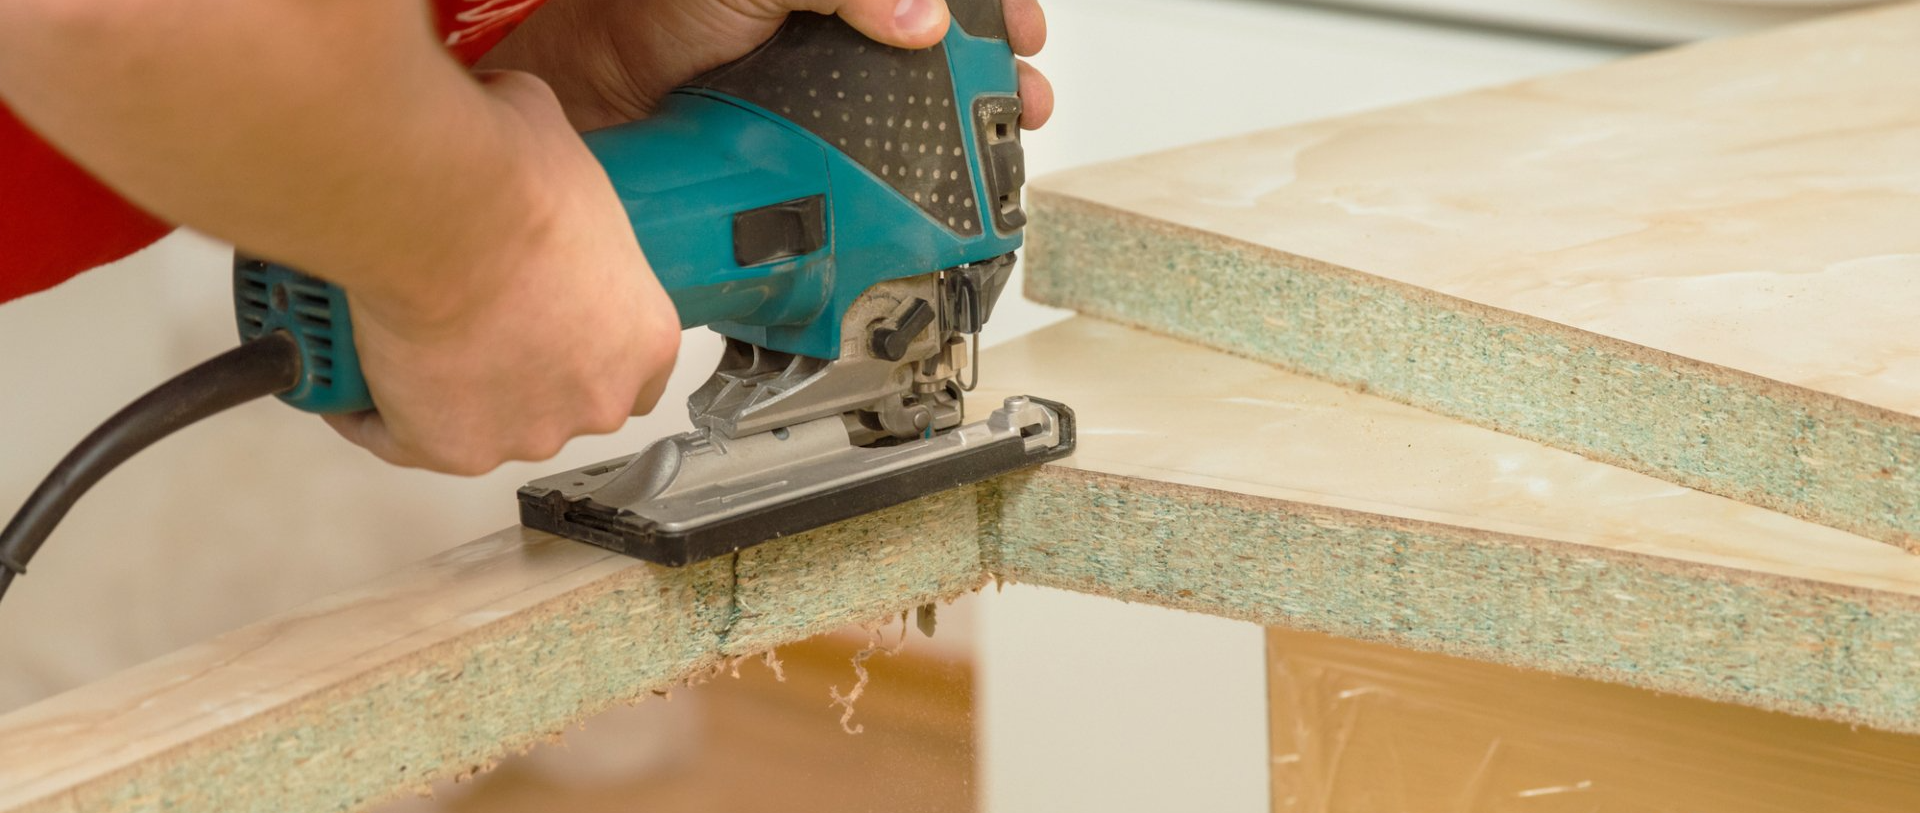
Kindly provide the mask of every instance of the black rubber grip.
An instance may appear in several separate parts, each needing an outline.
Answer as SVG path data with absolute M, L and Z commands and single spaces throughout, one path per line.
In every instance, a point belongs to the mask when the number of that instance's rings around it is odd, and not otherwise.
M 967 151 L 974 146 L 964 136 L 962 117 L 970 112 L 958 101 L 944 43 L 916 51 L 878 44 L 836 17 L 795 12 L 770 40 L 753 53 L 694 80 L 689 86 L 721 93 L 749 102 L 783 117 L 823 139 L 890 185 L 932 218 L 963 238 L 982 234 Z M 999 18 L 998 0 L 980 0 L 992 8 L 992 17 Z

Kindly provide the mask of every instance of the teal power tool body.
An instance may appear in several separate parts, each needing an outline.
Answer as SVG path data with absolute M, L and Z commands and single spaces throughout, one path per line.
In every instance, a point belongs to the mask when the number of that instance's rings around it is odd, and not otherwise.
M 1075 441 L 1072 411 L 1039 398 L 1010 398 L 977 423 L 963 422 L 963 403 L 977 376 L 977 337 L 1006 282 L 1026 218 L 1019 201 L 1024 175 L 1015 66 L 998 0 L 949 0 L 955 23 L 937 46 L 913 52 L 874 43 L 834 17 L 797 13 L 761 48 L 672 92 L 654 117 L 584 135 L 614 184 L 643 250 L 688 327 L 709 325 L 727 340 L 720 367 L 688 401 L 695 431 L 659 440 L 641 453 L 532 482 L 518 493 L 523 523 L 670 566 L 697 561 L 1072 453 Z M 351 317 L 343 291 L 291 268 L 236 256 L 233 293 L 243 346 L 174 379 L 118 414 L 66 458 L 0 536 L 0 583 L 18 573 L 80 492 L 138 449 L 197 419 L 268 392 L 313 413 L 374 409 L 354 348 Z

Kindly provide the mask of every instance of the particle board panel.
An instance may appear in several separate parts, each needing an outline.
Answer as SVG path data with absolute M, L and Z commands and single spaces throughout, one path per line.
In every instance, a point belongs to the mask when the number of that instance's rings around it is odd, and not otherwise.
M 1463 95 L 1255 134 L 1068 172 L 1034 184 L 1027 290 L 1037 300 L 1212 345 L 1697 488 L 1910 548 L 1920 542 L 1920 164 L 1920 48 L 1920 5 L 1900 4 Z
M 974 492 L 962 489 L 683 569 L 646 565 L 542 533 L 515 528 L 459 547 L 367 587 L 246 628 L 0 718 L 0 811 L 353 811 L 482 767 L 506 753 L 540 742 L 599 710 L 698 678 L 736 658 L 977 588 L 982 583 Z
M 1082 317 L 993 349 L 982 363 L 987 400 L 1019 388 L 1076 406 L 1082 445 L 1068 464 L 1004 482 L 995 492 L 987 565 L 1001 578 L 1698 697 L 1898 731 L 1920 732 L 1920 559 L 1890 546 L 1227 354 Z
M 0 718 L 0 811 L 230 810 L 287 812 L 353 810 L 482 766 L 601 709 L 703 675 L 732 658 L 975 588 L 988 578 L 1008 579 L 1905 733 L 1920 733 L 1920 560 L 1889 546 L 1216 351 L 1096 320 L 1075 319 L 987 351 L 976 406 L 1019 392 L 1064 400 L 1077 409 L 1082 445 L 1073 460 L 941 495 L 682 570 L 655 568 L 531 531 L 507 530 L 388 578 Z

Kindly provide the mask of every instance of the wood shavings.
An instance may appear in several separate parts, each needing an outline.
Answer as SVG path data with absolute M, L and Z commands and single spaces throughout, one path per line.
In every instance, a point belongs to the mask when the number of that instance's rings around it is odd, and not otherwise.
M 864 726 L 850 723 L 855 713 L 854 703 L 862 696 L 869 681 L 869 673 L 863 663 L 882 649 L 876 646 L 869 646 L 861 650 L 852 657 L 852 665 L 857 679 L 850 692 L 842 696 L 837 685 L 829 688 L 831 702 L 830 707 L 837 706 L 844 710 L 839 722 L 845 733 L 852 735 L 864 733 Z
M 864 733 L 864 726 L 851 722 L 855 712 L 854 704 L 864 693 L 870 681 L 870 674 L 865 665 L 867 661 L 877 654 L 892 656 L 904 650 L 908 633 L 907 612 L 903 611 L 900 617 L 902 629 L 899 637 L 892 647 L 882 645 L 882 632 L 891 621 L 871 622 L 863 626 L 869 635 L 867 645 L 853 655 L 851 662 L 857 680 L 849 692 L 843 695 L 836 685 L 829 688 L 831 702 L 829 708 L 838 707 L 844 711 L 839 721 L 846 734 L 855 735 Z

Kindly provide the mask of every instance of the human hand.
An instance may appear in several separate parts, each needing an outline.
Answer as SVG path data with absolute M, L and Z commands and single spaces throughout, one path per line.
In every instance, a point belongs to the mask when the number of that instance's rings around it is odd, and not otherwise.
M 648 116 L 669 91 L 697 75 L 747 54 L 773 34 L 790 11 L 809 11 L 837 15 L 876 41 L 904 48 L 925 48 L 938 43 L 951 22 L 944 0 L 551 0 L 481 62 L 481 67 L 525 70 L 543 78 L 552 86 L 576 129 L 593 130 Z M 1045 45 L 1046 25 L 1038 0 L 1003 0 L 1010 43 L 1017 56 L 1033 56 Z M 1024 129 L 1036 129 L 1045 123 L 1053 109 L 1052 89 L 1045 76 L 1021 59 L 1017 65 Z
M 527 74 L 503 72 L 482 76 L 502 133 L 521 141 L 518 151 L 535 165 L 506 177 L 526 177 L 519 191 L 532 203 L 521 230 L 495 235 L 483 245 L 422 246 L 420 254 L 462 270 L 457 281 L 428 288 L 348 288 L 358 351 L 379 411 L 327 417 L 328 423 L 343 436 L 391 463 L 463 475 L 483 474 L 505 461 L 546 459 L 575 435 L 613 432 L 631 415 L 649 411 L 659 399 L 677 355 L 681 333 L 674 307 L 650 270 L 605 173 L 569 125 L 549 88 Z M 413 270 L 396 266 L 395 278 Z
M 524 139 L 520 152 L 539 162 L 524 193 L 536 203 L 523 233 L 500 234 L 485 245 L 421 248 L 438 265 L 467 269 L 455 289 L 410 290 L 405 286 L 347 288 L 355 315 L 356 342 L 379 412 L 328 417 L 335 430 L 388 462 L 458 474 L 481 474 L 508 460 L 550 458 L 571 436 L 614 431 L 629 415 L 649 411 L 660 396 L 678 351 L 678 320 L 671 303 L 651 273 L 603 171 L 572 130 L 609 126 L 645 116 L 674 86 L 745 54 L 770 37 L 791 10 L 837 13 L 875 40 L 910 49 L 937 44 L 950 22 L 943 0 L 553 0 L 482 62 L 482 69 L 528 69 L 547 81 L 505 70 L 484 77 L 489 97 L 498 104 L 503 129 Z M 1045 43 L 1045 22 L 1036 0 L 1004 0 L 1009 36 L 1014 52 L 1030 57 Z M 1051 88 L 1040 73 L 1022 61 L 1018 67 L 1025 128 L 1039 127 L 1052 114 Z

